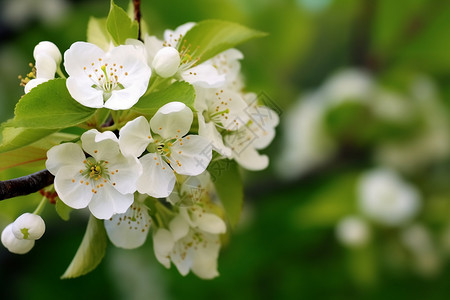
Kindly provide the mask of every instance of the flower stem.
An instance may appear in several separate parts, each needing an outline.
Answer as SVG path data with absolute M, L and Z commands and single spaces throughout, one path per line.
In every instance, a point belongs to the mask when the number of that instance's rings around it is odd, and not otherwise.
M 38 215 L 40 215 L 42 212 L 44 208 L 46 203 L 47 203 L 47 197 L 44 196 L 40 202 L 38 206 L 33 213 L 33 214 Z

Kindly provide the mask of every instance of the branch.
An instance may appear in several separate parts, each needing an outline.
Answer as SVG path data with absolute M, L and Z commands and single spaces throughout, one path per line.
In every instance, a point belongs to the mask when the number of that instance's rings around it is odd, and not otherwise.
M 45 187 L 52 184 L 54 180 L 54 176 L 47 170 L 43 170 L 26 176 L 4 181 L 0 181 L 0 200 L 2 200 L 18 196 L 27 195 L 36 192 Z
M 138 25 L 138 39 L 141 40 L 141 14 L 140 7 L 141 1 L 139 0 L 133 0 L 134 10 L 134 19 L 137 21 Z

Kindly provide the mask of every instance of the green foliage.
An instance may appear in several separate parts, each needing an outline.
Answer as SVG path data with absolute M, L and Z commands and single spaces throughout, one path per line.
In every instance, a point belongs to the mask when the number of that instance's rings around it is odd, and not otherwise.
M 185 46 L 190 49 L 189 55 L 194 59 L 199 58 L 198 64 L 199 63 L 203 62 L 220 53 L 230 48 L 234 47 L 251 39 L 265 36 L 267 33 L 260 32 L 235 23 L 218 20 L 206 20 L 198 23 L 185 34 L 182 41 L 179 42 L 178 49 L 181 52 Z M 183 43 L 185 39 L 187 43 Z
M 63 202 L 59 199 L 57 199 L 55 206 L 56 211 L 59 216 L 65 221 L 68 221 L 70 218 L 70 213 L 72 210 L 72 208 L 68 206 Z
M 75 278 L 86 274 L 95 269 L 104 257 L 106 249 L 107 243 L 106 233 L 104 227 L 103 221 L 97 219 L 91 215 L 87 227 L 87 228 L 81 244 L 71 263 L 65 272 L 60 278 L 63 279 Z
M 112 37 L 108 31 L 107 26 L 107 18 L 100 18 L 90 17 L 88 24 L 87 31 L 87 42 L 92 43 L 98 46 L 104 50 L 108 49 L 112 40 Z
M 114 41 L 118 45 L 125 44 L 126 39 L 130 38 L 134 39 L 138 39 L 138 24 L 136 21 L 132 21 L 126 12 L 120 7 L 115 4 L 113 0 L 111 0 L 111 7 L 106 21 L 106 25 L 107 29 Z
M 212 162 L 208 168 L 218 195 L 225 209 L 228 220 L 231 226 L 235 227 L 240 219 L 243 203 L 243 183 L 236 162 L 232 161 L 219 160 L 219 161 Z
M 17 149 L 30 144 L 54 132 L 56 129 L 38 129 L 19 127 L 19 128 L 7 126 L 14 123 L 12 120 L 9 122 L 5 122 L 0 128 L 0 153 L 1 153 Z
M 170 102 L 176 101 L 181 102 L 185 104 L 192 109 L 194 104 L 195 96 L 195 90 L 193 86 L 186 82 L 181 82 L 177 81 L 169 86 L 165 89 L 160 91 L 154 92 L 142 97 L 136 105 L 132 109 L 138 112 L 146 114 L 154 114 L 161 107 L 166 104 Z
M 89 119 L 94 114 L 96 110 L 82 105 L 75 101 L 70 95 L 66 87 L 66 79 L 53 79 L 34 88 L 27 94 L 22 97 L 16 106 L 15 111 L 14 126 L 19 127 L 30 127 L 44 129 L 61 129 L 77 125 Z

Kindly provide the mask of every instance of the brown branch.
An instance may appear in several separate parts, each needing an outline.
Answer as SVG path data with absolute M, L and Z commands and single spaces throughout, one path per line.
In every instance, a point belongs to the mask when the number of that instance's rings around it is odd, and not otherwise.
M 26 176 L 4 181 L 0 181 L 0 200 L 2 200 L 18 196 L 27 195 L 36 192 L 45 187 L 52 184 L 54 180 L 54 176 L 47 170 L 43 170 Z
M 138 25 L 138 39 L 141 40 L 141 12 L 140 7 L 141 1 L 139 0 L 133 0 L 134 10 L 134 19 L 137 21 Z

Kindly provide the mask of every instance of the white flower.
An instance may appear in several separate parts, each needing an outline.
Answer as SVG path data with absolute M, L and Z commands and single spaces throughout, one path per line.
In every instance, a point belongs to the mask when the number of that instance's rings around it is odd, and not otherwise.
M 370 232 L 366 222 L 360 218 L 356 216 L 349 216 L 339 221 L 336 227 L 336 235 L 338 240 L 344 245 L 351 247 L 358 247 L 366 245 L 370 238 Z
M 237 49 L 232 48 L 222 52 L 205 62 L 206 64 L 210 64 L 217 69 L 219 75 L 225 75 L 225 81 L 224 85 L 228 87 L 237 86 L 241 86 L 236 83 L 242 79 L 239 78 L 240 70 L 241 66 L 239 60 L 243 59 L 243 54 Z
M 23 239 L 36 240 L 41 238 L 45 231 L 45 224 L 42 218 L 38 215 L 33 214 L 29 213 L 24 213 L 15 220 L 12 224 L 12 230 L 14 235 L 19 239 Z
M 136 200 L 128 209 L 125 213 L 113 215 L 110 219 L 104 221 L 106 231 L 111 242 L 117 247 L 128 249 L 131 249 L 139 247 L 144 244 L 151 225 L 151 219 L 148 213 L 148 209 L 143 203 L 138 200 Z
M 211 217 L 208 215 L 202 220 L 196 219 L 194 221 L 183 213 L 174 218 L 169 225 L 170 231 L 160 227 L 155 233 L 153 237 L 155 255 L 159 262 L 167 268 L 170 268 L 170 261 L 172 261 L 183 276 L 187 275 L 190 270 L 199 277 L 205 279 L 210 279 L 218 276 L 217 267 L 217 260 L 220 248 L 220 239 L 219 234 L 224 233 L 226 229 L 224 222 L 217 216 Z M 196 226 L 189 226 L 190 223 Z
M 205 137 L 212 143 L 214 150 L 227 157 L 231 157 L 232 153 L 231 149 L 224 144 L 221 132 L 237 130 L 245 125 L 249 118 L 245 111 L 247 105 L 240 95 L 230 90 L 216 89 L 208 89 L 196 88 L 197 95 L 195 103 L 195 107 L 198 112 L 199 135 Z
M 143 116 L 127 123 L 120 131 L 119 141 L 122 152 L 126 155 L 132 155 L 138 158 L 145 150 L 149 151 L 139 159 L 144 171 L 137 184 L 137 190 L 141 193 L 160 198 L 168 196 L 173 189 L 176 179 L 174 173 L 194 176 L 203 172 L 209 164 L 212 157 L 212 149 L 207 139 L 196 135 L 187 135 L 193 120 L 193 113 L 186 105 L 180 102 L 171 102 L 160 108 L 149 122 Z
M 72 97 L 82 105 L 95 108 L 99 108 L 103 107 L 115 110 L 124 110 L 132 107 L 146 91 L 151 74 L 151 70 L 142 59 L 142 51 L 139 47 L 131 45 L 121 45 L 112 49 L 106 53 L 101 49 L 95 45 L 83 42 L 76 42 L 64 53 L 64 65 L 69 76 L 66 82 L 67 87 Z
M 78 210 L 88 206 L 92 214 L 99 219 L 109 219 L 114 214 L 125 213 L 133 202 L 133 194 L 136 190 L 136 182 L 143 169 L 135 157 L 126 157 L 120 153 L 118 140 L 114 133 L 108 131 L 101 133 L 93 129 L 86 132 L 81 136 L 82 148 L 78 145 L 73 143 L 67 143 L 56 146 L 50 149 L 47 154 L 46 168 L 55 176 L 54 185 L 60 199 L 67 205 Z M 84 152 L 90 155 L 87 159 Z
M 397 226 L 405 223 L 414 217 L 417 213 L 421 205 L 420 197 L 418 192 L 415 187 L 405 182 L 395 173 L 391 170 L 387 169 L 377 169 L 368 172 L 362 175 L 358 187 L 358 196 L 360 209 L 368 216 L 374 220 L 386 225 L 393 226 Z
M 35 61 L 36 74 L 35 78 L 30 80 L 25 86 L 25 93 L 27 93 L 33 88 L 40 84 L 45 82 L 51 79 L 54 79 L 56 71 L 57 71 L 61 62 L 61 54 L 59 50 L 56 45 L 51 42 L 47 41 L 43 41 L 35 46 L 33 54 Z
M 194 204 L 199 203 L 214 190 L 214 186 L 211 180 L 210 174 L 206 171 L 201 174 L 197 176 L 183 176 L 181 175 L 177 176 L 177 183 L 176 187 L 172 192 L 166 199 L 169 202 L 173 205 L 184 206 L 191 206 Z
M 178 70 L 180 63 L 180 55 L 178 51 L 174 48 L 170 47 L 164 47 L 159 50 L 156 54 L 152 63 L 152 67 L 158 75 L 164 78 L 170 77 L 174 75 Z
M 12 228 L 13 224 L 11 222 L 2 232 L 1 237 L 1 241 L 4 246 L 11 252 L 17 254 L 24 254 L 28 252 L 34 247 L 35 241 L 35 240 L 22 239 L 18 239 L 14 234 L 12 230 Z

